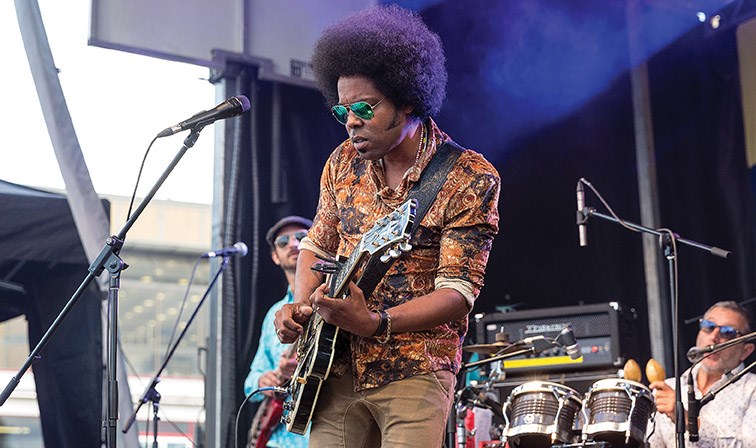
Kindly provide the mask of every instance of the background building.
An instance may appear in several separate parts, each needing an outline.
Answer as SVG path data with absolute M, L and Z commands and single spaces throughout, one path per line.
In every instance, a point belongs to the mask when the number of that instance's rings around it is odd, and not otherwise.
M 209 260 L 198 257 L 210 249 L 210 205 L 160 200 L 153 200 L 128 235 L 120 257 L 130 266 L 122 274 L 120 295 L 119 328 L 133 402 L 137 402 L 152 377 L 161 365 L 172 338 L 180 334 L 205 292 L 211 275 Z M 161 395 L 160 408 L 159 443 L 161 447 L 176 448 L 192 447 L 198 423 L 203 421 L 204 385 L 203 365 L 208 331 L 208 313 L 205 305 L 200 310 L 166 368 L 156 389 Z M 43 448 L 33 374 L 30 369 L 22 378 L 20 384 L 6 404 L 0 408 L 0 448 Z M 30 351 L 27 335 L 27 323 L 23 315 L 0 324 L 0 383 L 6 385 L 25 361 Z M 111 206 L 111 231 L 115 234 L 126 219 L 129 197 L 107 196 Z M 143 405 L 138 417 L 140 441 L 152 440 L 152 428 L 147 428 L 146 423 L 153 411 L 149 403 Z M 130 416 L 120 415 L 121 422 Z

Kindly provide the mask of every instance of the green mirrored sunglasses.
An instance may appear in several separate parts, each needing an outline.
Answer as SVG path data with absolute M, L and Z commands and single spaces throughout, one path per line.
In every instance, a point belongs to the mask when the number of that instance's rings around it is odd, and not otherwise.
M 383 100 L 381 100 L 373 105 L 371 105 L 365 101 L 360 101 L 345 105 L 334 105 L 331 110 L 333 115 L 339 123 L 345 125 L 347 122 L 350 109 L 358 118 L 365 120 L 371 120 L 374 116 L 374 108 L 380 104 Z

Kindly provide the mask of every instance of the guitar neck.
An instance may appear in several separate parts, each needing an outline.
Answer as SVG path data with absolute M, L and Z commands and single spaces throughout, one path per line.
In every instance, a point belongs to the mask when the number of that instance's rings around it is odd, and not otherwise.
M 367 252 L 355 250 L 346 261 L 343 262 L 338 272 L 331 277 L 329 283 L 329 296 L 335 298 L 342 297 L 346 292 L 349 281 L 351 281 L 357 272 L 357 268 L 367 255 Z

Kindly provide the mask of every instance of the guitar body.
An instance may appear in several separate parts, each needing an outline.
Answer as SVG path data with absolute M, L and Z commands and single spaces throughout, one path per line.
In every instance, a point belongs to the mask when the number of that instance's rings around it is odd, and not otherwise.
M 298 434 L 304 434 L 311 419 L 322 384 L 328 377 L 335 352 L 335 346 L 339 331 L 339 327 L 326 323 L 318 314 L 316 318 L 309 321 L 318 320 L 312 328 L 308 327 L 303 336 L 312 336 L 313 342 L 305 357 L 300 359 L 298 367 L 292 378 L 292 402 L 293 406 L 289 417 L 290 421 L 286 422 L 288 431 Z M 299 366 L 303 366 L 307 370 L 300 372 Z
M 284 404 L 284 400 L 279 398 L 266 397 L 261 403 L 253 421 L 248 440 L 247 448 L 266 448 L 266 447 L 274 428 L 278 425 L 283 412 Z
M 416 205 L 416 201 L 411 199 L 388 215 L 378 220 L 371 230 L 365 233 L 357 246 L 348 259 L 335 261 L 334 271 L 330 278 L 329 285 L 330 296 L 343 298 L 348 290 L 348 283 L 359 275 L 361 279 L 369 279 L 368 285 L 356 280 L 367 299 L 392 262 L 403 253 L 410 250 L 409 239 L 409 231 L 414 221 Z M 291 400 L 285 403 L 282 421 L 290 432 L 301 434 L 305 433 L 313 415 L 322 384 L 328 377 L 334 357 L 339 328 L 324 321 L 319 314 L 313 313 L 299 339 L 297 355 L 299 362 L 289 385 Z
M 280 422 L 284 408 L 284 399 L 276 395 L 273 397 L 266 396 L 260 404 L 253 418 L 248 435 L 246 448 L 266 448 L 267 444 L 274 429 Z M 292 344 L 281 356 L 285 358 L 292 358 L 295 352 L 296 346 Z

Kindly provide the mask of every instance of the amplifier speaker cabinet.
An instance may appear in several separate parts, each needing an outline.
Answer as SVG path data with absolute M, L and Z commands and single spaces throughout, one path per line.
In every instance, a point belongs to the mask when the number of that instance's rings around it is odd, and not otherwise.
M 616 301 L 607 303 L 496 313 L 476 317 L 476 344 L 486 344 L 495 342 L 497 333 L 503 332 L 508 334 L 510 343 L 537 335 L 554 339 L 565 326 L 572 326 L 582 356 L 576 360 L 570 359 L 563 348 L 555 347 L 540 353 L 521 356 L 502 361 L 507 380 L 528 380 L 528 378 L 544 380 L 557 380 L 565 374 L 572 376 L 586 375 L 590 377 L 615 375 L 629 357 L 636 356 L 637 352 L 635 325 L 636 315 L 633 309 L 624 310 Z

